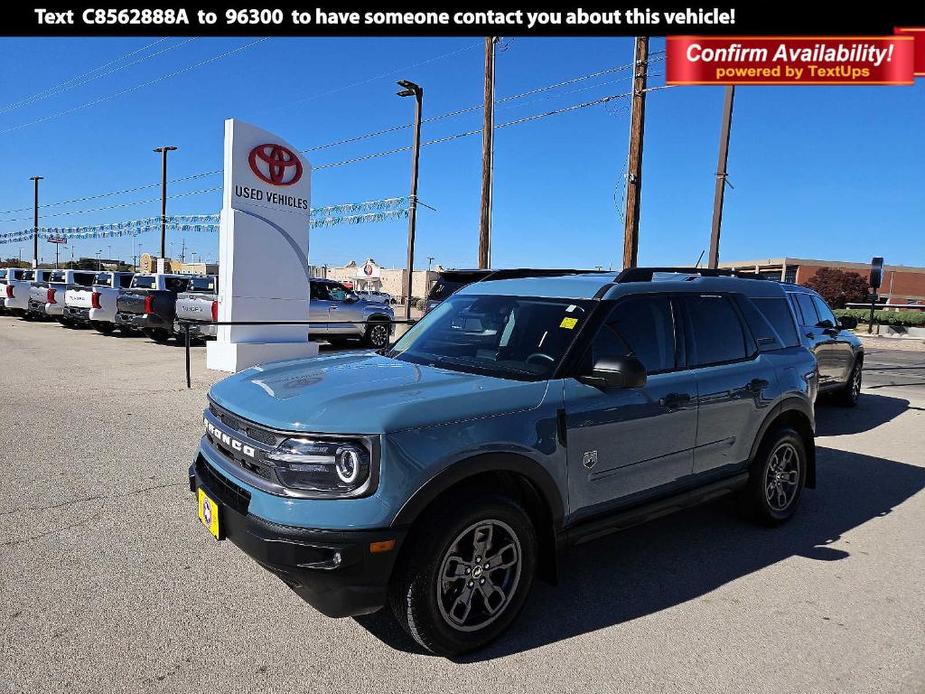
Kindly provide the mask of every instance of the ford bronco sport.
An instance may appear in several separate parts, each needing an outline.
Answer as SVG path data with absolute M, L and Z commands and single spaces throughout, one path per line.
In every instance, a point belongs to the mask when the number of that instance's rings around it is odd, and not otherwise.
M 536 575 L 554 580 L 561 550 L 680 508 L 730 493 L 747 516 L 773 526 L 795 513 L 804 487 L 815 486 L 814 414 L 818 370 L 812 353 L 801 343 L 781 284 L 724 271 L 632 269 L 617 275 L 600 273 L 481 282 L 468 285 L 441 303 L 386 351 L 342 354 L 256 366 L 213 385 L 204 417 L 205 431 L 189 473 L 190 490 L 197 495 L 199 519 L 216 539 L 228 538 L 323 613 L 334 617 L 365 614 L 387 606 L 410 635 L 433 654 L 456 655 L 485 645 L 510 625 L 524 604 Z

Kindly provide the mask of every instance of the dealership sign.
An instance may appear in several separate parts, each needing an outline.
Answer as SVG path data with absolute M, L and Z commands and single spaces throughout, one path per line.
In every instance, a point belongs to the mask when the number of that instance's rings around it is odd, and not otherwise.
M 311 166 L 294 147 L 276 135 L 241 121 L 230 119 L 225 122 L 225 156 L 223 206 L 221 214 L 219 248 L 219 322 L 290 322 L 308 320 L 310 188 Z M 216 341 L 208 344 L 207 363 L 209 368 L 234 372 L 255 364 L 316 354 L 318 346 L 308 341 L 309 326 L 303 325 L 218 325 Z

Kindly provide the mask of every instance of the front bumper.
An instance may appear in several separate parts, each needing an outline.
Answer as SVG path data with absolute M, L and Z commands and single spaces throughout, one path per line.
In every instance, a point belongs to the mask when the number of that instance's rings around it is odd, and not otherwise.
M 268 570 L 275 574 L 308 603 L 329 617 L 348 617 L 374 612 L 386 604 L 388 582 L 405 533 L 397 529 L 336 531 L 289 527 L 266 521 L 247 512 L 250 497 L 249 493 L 214 470 L 200 454 L 189 469 L 189 483 L 192 493 L 200 486 L 209 497 L 220 505 L 220 525 L 223 535 Z M 370 551 L 370 543 L 395 540 L 394 547 L 389 551 L 374 553 Z M 326 503 L 318 500 L 303 500 L 295 503 Z M 280 503 L 294 503 L 281 498 Z

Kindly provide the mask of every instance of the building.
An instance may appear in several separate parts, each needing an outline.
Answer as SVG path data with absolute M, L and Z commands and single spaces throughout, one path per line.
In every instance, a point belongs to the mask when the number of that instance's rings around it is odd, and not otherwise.
M 194 263 L 185 263 L 181 261 L 168 258 L 165 261 L 165 272 L 179 274 L 204 275 L 218 275 L 219 267 L 217 263 L 196 262 Z M 146 273 L 153 273 L 157 271 L 157 257 L 149 253 L 143 253 L 139 260 L 139 272 Z
M 382 267 L 369 257 L 364 263 L 360 264 L 352 260 L 344 266 L 335 266 L 331 265 L 313 266 L 313 276 L 335 280 L 358 291 L 383 291 L 400 301 L 404 300 L 407 272 L 403 269 Z M 415 270 L 412 276 L 412 298 L 425 298 L 442 267 L 429 270 Z
M 856 272 L 866 278 L 869 277 L 870 267 L 869 263 L 864 263 L 784 257 L 732 262 L 722 262 L 718 265 L 722 268 L 754 272 L 775 280 L 803 284 L 821 268 L 835 268 L 847 271 Z M 884 264 L 882 282 L 877 294 L 889 304 L 925 303 L 925 267 L 919 267 Z

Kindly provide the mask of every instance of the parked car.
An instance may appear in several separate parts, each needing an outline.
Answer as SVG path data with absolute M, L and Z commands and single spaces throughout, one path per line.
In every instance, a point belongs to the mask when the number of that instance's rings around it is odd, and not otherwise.
M 392 332 L 390 321 L 394 320 L 394 309 L 389 305 L 365 300 L 339 283 L 331 280 L 312 279 L 310 283 L 310 296 L 309 321 L 329 321 L 331 322 L 312 325 L 309 332 L 311 337 L 323 339 L 333 343 L 342 342 L 349 339 L 360 339 L 369 346 L 378 349 L 387 346 Z
M 173 334 L 177 294 L 185 290 L 191 277 L 190 275 L 157 273 L 153 274 L 135 274 L 129 287 L 117 296 L 117 308 L 115 324 L 121 331 L 129 333 L 140 331 L 156 342 L 167 342 Z
M 218 299 L 217 278 L 213 276 L 191 278 L 185 290 L 177 295 L 173 333 L 178 336 L 185 334 L 180 320 L 189 321 L 190 337 L 199 338 L 215 337 L 217 328 L 213 323 L 218 320 Z
M 386 606 L 418 644 L 437 654 L 456 655 L 489 643 L 517 617 L 536 575 L 554 580 L 561 549 L 729 493 L 748 516 L 768 525 L 782 524 L 796 512 L 804 486 L 815 487 L 814 411 L 816 363 L 809 350 L 792 338 L 793 324 L 780 283 L 740 278 L 727 271 L 631 269 L 616 276 L 598 274 L 476 282 L 454 293 L 383 353 L 351 353 L 262 365 L 236 374 L 212 386 L 204 417 L 205 431 L 189 472 L 190 489 L 196 494 L 199 518 L 214 538 L 228 538 L 324 614 L 336 617 L 368 613 Z
M 92 271 L 68 269 L 57 269 L 51 271 L 46 281 L 33 281 L 30 288 L 30 295 L 28 309 L 28 314 L 33 317 L 45 317 L 57 320 L 64 325 L 71 325 L 70 319 L 65 316 L 65 298 L 67 290 L 75 286 L 91 287 L 96 273 Z
M 29 292 L 31 284 L 38 277 L 38 282 L 46 282 L 52 271 L 48 269 L 37 269 L 39 270 L 16 268 L 7 269 L 0 269 L 0 273 L 4 273 L 3 278 L 0 282 L 0 296 L 3 300 L 5 311 L 21 317 L 26 315 L 29 307 Z
M 118 272 L 96 272 L 90 285 L 76 284 L 69 287 L 65 293 L 63 318 L 72 326 L 91 326 L 90 312 L 99 302 L 99 297 L 94 298 L 100 288 L 112 288 L 112 282 L 129 284 L 134 273 Z M 103 327 L 101 332 L 106 332 L 107 328 Z M 111 324 L 107 330 L 111 330 Z
M 815 355 L 819 372 L 819 385 L 821 393 L 831 394 L 838 403 L 850 407 L 856 404 L 861 391 L 864 354 L 863 343 L 851 330 L 857 326 L 857 320 L 846 316 L 839 320 L 819 294 L 808 287 L 788 283 L 784 285 L 797 324 L 801 341 Z
M 473 283 L 493 279 L 509 279 L 521 277 L 546 277 L 576 274 L 589 274 L 594 271 L 572 269 L 529 268 L 511 268 L 507 269 L 466 269 L 444 270 L 440 271 L 424 302 L 424 310 L 425 314 L 434 308 L 441 302 L 460 289 Z
M 127 271 L 116 271 L 112 272 L 100 272 L 96 275 L 90 296 L 90 306 L 88 314 L 90 325 L 100 333 L 108 335 L 112 333 L 115 328 L 115 320 L 117 309 L 117 300 L 119 295 L 130 287 L 135 273 Z

